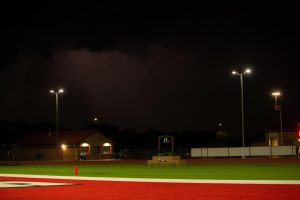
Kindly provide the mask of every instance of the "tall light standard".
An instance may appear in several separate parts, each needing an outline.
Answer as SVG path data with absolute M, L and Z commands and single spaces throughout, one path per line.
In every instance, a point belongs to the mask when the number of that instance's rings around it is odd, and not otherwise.
M 251 73 L 251 69 L 247 69 L 242 73 L 240 73 L 236 71 L 232 71 L 233 76 L 234 75 L 236 75 L 240 76 L 241 92 L 241 117 L 242 121 L 241 119 L 242 127 L 242 139 L 243 151 L 242 155 L 243 155 L 242 157 L 244 158 L 244 149 L 245 145 L 244 132 L 244 105 L 243 88 L 243 76 Z
M 274 109 L 279 111 L 280 125 L 280 145 L 283 145 L 282 130 L 282 117 L 281 106 L 278 101 L 278 97 L 282 95 L 281 94 L 279 91 L 274 91 L 273 93 L 272 91 L 272 96 L 274 96 L 274 101 L 275 99 L 274 105 Z
M 59 130 L 58 126 L 59 128 L 58 123 L 58 95 L 64 93 L 64 90 L 60 88 L 61 89 L 53 90 L 51 88 L 50 92 L 51 94 L 55 94 L 56 100 L 56 135 L 57 151 L 57 158 L 59 161 L 59 141 L 58 128 Z

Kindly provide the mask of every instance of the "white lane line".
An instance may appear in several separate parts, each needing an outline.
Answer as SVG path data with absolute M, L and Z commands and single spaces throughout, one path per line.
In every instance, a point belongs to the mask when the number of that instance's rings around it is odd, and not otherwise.
M 13 188 L 30 187 L 37 187 L 54 186 L 60 186 L 73 185 L 75 184 L 65 183 L 61 183 L 45 182 L 41 182 L 23 181 L 0 181 L 0 188 Z
M 76 180 L 84 180 L 105 181 L 113 181 L 134 182 L 144 182 L 165 183 L 201 183 L 222 184 L 282 184 L 286 185 L 287 184 L 298 185 L 300 184 L 300 180 L 226 180 L 204 179 L 169 179 L 147 178 L 127 178 L 105 177 L 93 177 L 71 176 L 60 176 L 38 175 L 33 175 L 11 174 L 0 174 L 0 178 L 3 177 L 9 177 L 30 178 L 38 178 L 55 179 Z

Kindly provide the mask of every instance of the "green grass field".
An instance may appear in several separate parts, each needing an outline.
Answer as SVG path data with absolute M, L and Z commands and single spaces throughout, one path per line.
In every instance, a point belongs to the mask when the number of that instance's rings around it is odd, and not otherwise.
M 200 165 L 172 166 L 156 166 L 134 165 L 78 165 L 79 171 L 79 176 L 106 177 L 115 177 L 138 178 L 158 178 L 191 179 L 220 179 L 253 180 L 300 180 L 300 164 L 204 164 Z M 0 174 L 21 174 L 44 175 L 51 175 L 70 176 L 74 175 L 73 165 L 47 165 L 38 166 L 0 166 Z

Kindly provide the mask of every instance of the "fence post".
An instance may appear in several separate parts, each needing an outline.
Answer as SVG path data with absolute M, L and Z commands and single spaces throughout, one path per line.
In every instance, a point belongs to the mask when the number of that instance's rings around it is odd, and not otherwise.
M 251 157 L 251 152 L 252 148 L 250 146 L 249 148 L 249 157 Z
M 228 157 L 230 157 L 230 149 L 231 148 L 227 147 L 228 153 Z

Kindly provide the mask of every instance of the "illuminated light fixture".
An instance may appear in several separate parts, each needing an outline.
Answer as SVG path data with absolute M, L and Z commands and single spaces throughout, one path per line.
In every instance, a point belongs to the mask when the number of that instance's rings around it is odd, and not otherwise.
M 282 126 L 282 119 L 281 106 L 279 102 L 278 104 L 278 98 L 281 94 L 280 91 L 277 90 L 272 92 L 272 96 L 274 96 L 274 101 L 275 99 L 274 105 L 274 109 L 278 111 L 279 111 L 280 127 L 280 145 L 283 145 L 283 141 Z
M 280 96 L 282 94 L 278 91 L 274 91 L 276 92 L 272 92 L 272 96 Z
M 250 68 L 246 68 L 244 72 L 242 73 L 239 72 L 234 70 L 233 72 L 232 70 L 232 75 L 239 76 L 240 76 L 241 93 L 241 112 L 242 120 L 241 118 L 242 135 L 242 140 L 243 154 L 242 158 L 245 158 L 244 153 L 245 142 L 245 138 L 244 134 L 245 136 L 244 119 L 244 102 L 243 98 L 244 100 L 243 89 L 243 76 L 247 76 L 246 75 L 251 73 L 252 72 Z
M 104 143 L 103 146 L 107 146 L 105 147 L 110 146 L 112 145 L 109 143 Z
M 243 73 L 239 73 L 239 72 L 234 70 L 232 71 L 232 75 L 238 75 L 243 76 L 241 75 L 251 74 L 252 72 L 253 71 L 249 68 L 247 68 Z
M 59 93 L 64 93 L 64 89 L 61 88 L 56 91 L 52 89 L 51 88 L 50 93 L 54 94 Z
M 59 160 L 59 132 L 58 128 L 59 130 L 58 126 L 59 128 L 58 123 L 58 98 L 59 94 L 63 93 L 65 91 L 61 88 L 57 89 L 59 90 L 54 90 L 52 89 L 51 88 L 50 93 L 55 95 L 56 99 L 55 97 L 56 101 L 56 138 L 57 154 L 57 160 Z
M 88 147 L 91 146 L 87 143 L 82 143 L 81 146 L 84 147 Z
M 246 74 L 250 74 L 251 73 L 251 69 L 246 69 L 244 73 Z
M 62 150 L 66 150 L 67 149 L 67 145 L 63 144 L 61 145 L 62 149 Z

